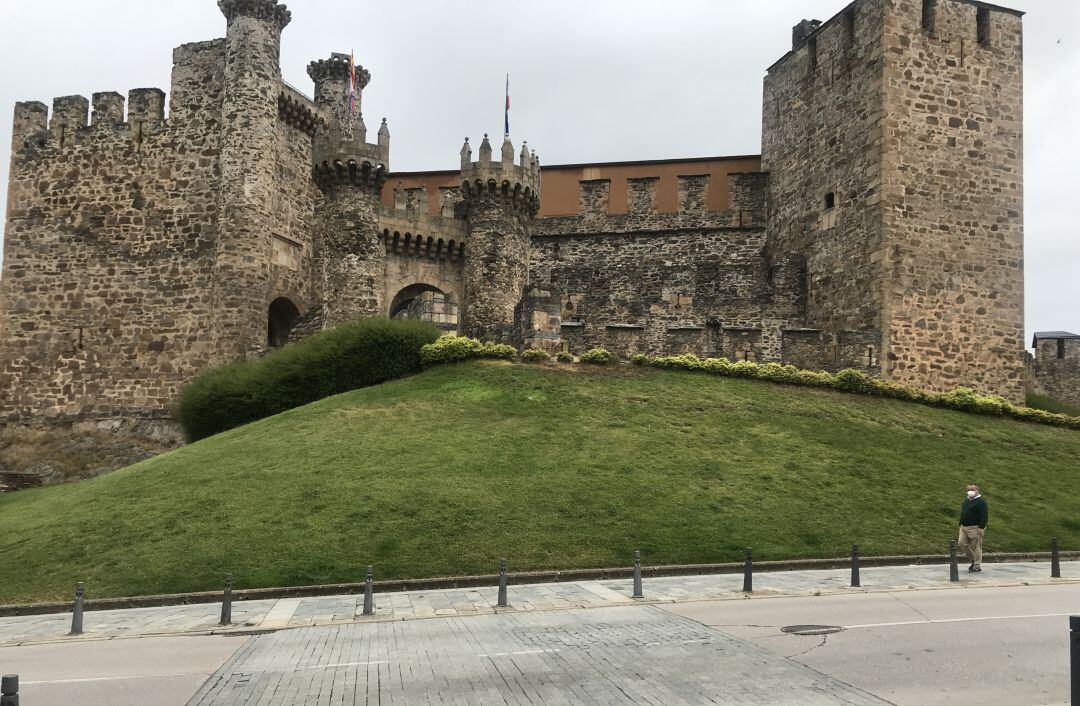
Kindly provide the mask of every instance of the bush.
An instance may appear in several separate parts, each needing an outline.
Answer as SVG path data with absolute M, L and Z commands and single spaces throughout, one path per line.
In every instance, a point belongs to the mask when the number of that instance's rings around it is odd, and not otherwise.
M 546 363 L 550 361 L 550 357 L 547 351 L 533 348 L 522 352 L 520 357 L 522 362 L 527 363 Z
M 568 352 L 560 351 L 556 356 L 556 360 L 560 363 L 574 363 L 574 356 Z
M 603 348 L 596 348 L 585 352 L 581 355 L 580 360 L 582 363 L 596 365 L 611 365 L 617 362 L 615 355 Z
M 631 357 L 630 361 L 633 365 L 638 366 L 648 366 L 652 364 L 652 359 L 648 356 L 644 354 L 636 354 Z
M 239 362 L 205 371 L 181 392 L 177 407 L 178 418 L 189 440 L 194 441 L 334 395 L 418 372 L 421 368 L 421 349 L 438 338 L 439 331 L 430 324 L 416 321 L 396 321 L 380 318 L 347 323 L 312 337 L 304 342 L 277 350 L 262 358 Z
M 423 347 L 420 353 L 421 363 L 425 366 L 450 363 L 474 359 L 497 359 L 514 360 L 518 355 L 518 351 L 511 346 L 504 344 L 486 343 L 470 338 L 451 336 L 445 336 Z

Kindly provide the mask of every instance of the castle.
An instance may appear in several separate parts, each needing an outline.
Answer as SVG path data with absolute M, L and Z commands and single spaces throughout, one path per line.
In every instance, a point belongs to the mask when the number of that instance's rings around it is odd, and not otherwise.
M 362 112 L 348 106 L 353 61 L 340 53 L 309 64 L 314 99 L 282 82 L 278 48 L 291 13 L 275 0 L 219 0 L 227 24 L 226 37 L 176 48 L 167 119 L 165 93 L 155 88 L 77 97 L 16 104 L 0 305 L 0 420 L 164 417 L 182 387 L 206 367 L 254 355 L 359 316 L 420 317 L 458 334 L 576 353 L 600 345 L 622 355 L 686 352 L 831 370 L 855 368 L 931 391 L 966 386 L 1021 402 L 1024 395 L 1022 13 L 972 0 L 857 0 L 827 22 L 804 21 L 794 28 L 792 49 L 769 68 L 764 84 L 761 156 L 545 167 L 528 147 L 482 138 L 462 146 L 460 171 L 395 174 L 390 169 L 390 131 L 384 119 L 371 140 Z M 361 91 L 371 74 L 356 66 Z

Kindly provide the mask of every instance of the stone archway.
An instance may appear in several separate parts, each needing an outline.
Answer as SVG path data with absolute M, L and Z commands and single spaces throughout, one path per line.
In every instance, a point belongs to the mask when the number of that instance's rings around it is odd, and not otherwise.
M 454 296 L 444 292 L 436 286 L 425 283 L 417 283 L 408 286 L 399 291 L 392 300 L 388 314 L 393 319 L 415 319 L 431 322 L 444 331 L 456 332 L 458 328 L 459 308 Z
M 285 345 L 288 341 L 290 330 L 300 315 L 299 309 L 292 301 L 284 297 L 279 297 L 270 304 L 268 312 L 267 345 L 271 348 L 279 348 Z

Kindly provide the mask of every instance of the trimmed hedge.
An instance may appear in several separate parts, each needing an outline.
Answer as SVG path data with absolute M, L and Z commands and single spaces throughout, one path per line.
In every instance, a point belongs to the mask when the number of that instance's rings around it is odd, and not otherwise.
M 481 358 L 494 359 L 515 360 L 518 356 L 518 351 L 513 347 L 505 344 L 485 343 L 469 338 L 453 336 L 444 336 L 435 341 L 423 346 L 420 352 L 421 365 L 428 366 Z
M 652 357 L 637 353 L 630 360 L 635 366 L 703 372 L 719 376 L 761 380 L 781 384 L 834 389 L 845 393 L 885 397 L 977 414 L 1002 417 L 1080 430 L 1080 418 L 1027 407 L 1019 407 L 998 396 L 983 396 L 968 388 L 959 388 L 947 393 L 932 393 L 873 377 L 859 370 L 848 369 L 833 373 L 807 370 L 774 362 L 761 364 L 748 361 L 733 362 L 722 358 L 701 359 L 692 354 L 662 357 Z M 453 348 L 461 351 L 461 356 L 448 359 L 444 352 L 431 355 L 431 364 L 484 357 L 503 357 L 513 360 L 514 354 L 494 356 L 485 354 L 495 344 L 484 344 L 471 339 L 449 339 L 458 343 L 444 343 L 447 339 L 441 339 L 435 343 L 424 347 L 425 352 Z M 608 365 L 617 362 L 616 356 L 605 349 L 594 349 L 581 354 L 580 362 L 598 365 Z M 561 351 L 556 358 L 561 362 L 571 362 L 573 357 Z M 513 349 L 508 346 L 494 346 L 500 349 Z
M 206 371 L 185 388 L 178 399 L 177 416 L 189 440 L 194 441 L 337 394 L 383 382 L 421 370 L 421 348 L 439 338 L 439 330 L 427 323 L 378 318 L 347 323 L 336 328 L 316 335 L 300 343 L 279 349 L 262 358 L 243 361 Z
M 555 356 L 557 362 L 562 363 L 574 363 L 574 356 L 568 352 L 561 351 Z
M 583 353 L 580 358 L 580 363 L 595 365 L 611 365 L 617 363 L 618 361 L 615 355 L 603 348 L 595 348 Z
M 547 351 L 533 348 L 522 352 L 520 358 L 523 363 L 545 363 L 549 362 L 551 358 Z

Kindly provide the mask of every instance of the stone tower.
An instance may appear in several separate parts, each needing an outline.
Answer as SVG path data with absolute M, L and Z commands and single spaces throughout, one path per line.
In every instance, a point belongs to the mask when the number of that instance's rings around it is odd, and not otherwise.
M 281 79 L 279 64 L 281 33 L 291 20 L 290 12 L 274 0 L 220 0 L 218 5 L 227 20 L 222 116 L 220 166 L 219 228 L 213 276 L 214 329 L 222 359 L 229 360 L 266 346 L 265 301 L 270 284 L 269 256 L 275 216 L 273 206 L 277 157 L 277 136 Z
M 389 131 L 384 118 L 378 133 L 377 145 L 366 143 L 367 130 L 362 115 L 362 90 L 370 80 L 370 74 L 361 66 L 355 66 L 357 82 L 354 106 L 349 99 L 351 60 L 349 55 L 333 54 L 330 59 L 312 62 L 307 69 L 315 84 L 315 103 L 323 112 L 328 122 L 316 133 L 314 145 L 314 177 L 325 197 L 324 205 L 317 217 L 316 228 L 321 244 L 317 267 L 324 328 L 328 328 L 354 318 L 383 315 L 383 285 L 385 253 L 378 227 L 381 192 L 389 167 Z
M 861 0 L 827 22 L 805 21 L 795 28 L 792 50 L 769 69 L 764 92 L 762 170 L 770 173 L 768 249 L 774 260 L 796 255 L 806 259 L 805 324 L 823 331 L 841 348 L 847 340 L 876 341 L 882 374 L 889 379 L 940 392 L 965 384 L 1023 402 L 1023 272 L 1022 13 L 969 0 Z
M 515 165 L 515 152 L 509 137 L 504 138 L 499 162 L 493 161 L 491 145 L 486 134 L 479 150 L 479 162 L 471 162 L 472 151 L 467 139 L 461 151 L 461 195 L 465 203 L 468 234 L 462 273 L 463 298 L 462 331 L 464 335 L 491 340 L 502 340 L 512 336 L 516 307 L 521 298 L 529 279 L 530 225 L 540 205 L 540 174 L 538 158 L 523 144 L 519 162 Z

